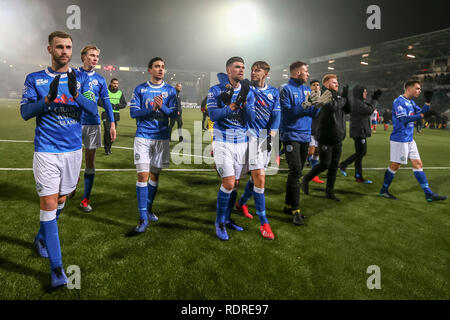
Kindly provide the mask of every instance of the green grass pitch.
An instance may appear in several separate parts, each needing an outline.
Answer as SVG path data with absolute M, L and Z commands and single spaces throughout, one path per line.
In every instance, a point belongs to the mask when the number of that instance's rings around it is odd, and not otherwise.
M 64 266 L 77 265 L 81 270 L 81 289 L 50 291 L 49 262 L 36 256 L 31 244 L 39 226 L 39 207 L 32 171 L 0 170 L 0 299 L 449 299 L 450 251 L 449 230 L 449 202 L 428 203 L 411 170 L 399 170 L 390 189 L 399 201 L 384 200 L 377 196 L 384 175 L 384 170 L 365 170 L 365 177 L 374 181 L 373 185 L 356 184 L 352 178 L 353 170 L 349 170 L 349 177 L 337 176 L 336 193 L 343 201 L 338 203 L 324 199 L 324 187 L 311 183 L 309 196 L 301 195 L 301 210 L 307 217 L 305 226 L 297 227 L 292 224 L 291 217 L 282 213 L 287 172 L 282 170 L 276 175 L 267 176 L 266 188 L 267 214 L 276 238 L 272 241 L 265 240 L 260 236 L 258 219 L 249 220 L 237 215 L 233 216 L 246 230 L 241 233 L 230 231 L 230 241 L 222 242 L 216 238 L 214 227 L 216 197 L 220 182 L 215 172 L 168 171 L 162 173 L 154 208 L 161 221 L 152 224 L 143 235 L 128 238 L 127 233 L 137 225 L 138 215 L 135 189 L 136 175 L 134 171 L 97 171 L 91 198 L 94 212 L 87 214 L 77 210 L 84 189 L 81 178 L 76 197 L 67 202 L 58 224 L 59 228 Z M 425 167 L 450 167 L 450 131 L 424 130 L 423 134 L 416 134 L 415 138 Z M 26 121 L 21 120 L 18 101 L 4 100 L 0 102 L 0 140 L 33 140 L 35 120 Z M 32 143 L 0 141 L 0 168 L 31 168 L 34 148 Z M 368 139 L 368 153 L 363 162 L 365 168 L 386 168 L 389 160 L 389 134 L 379 124 L 378 132 Z M 114 148 L 112 156 L 105 156 L 102 149 L 97 150 L 96 169 L 133 169 L 133 150 Z M 118 127 L 118 138 L 114 146 L 133 148 L 135 124 L 125 109 Z M 450 169 L 430 169 L 425 171 L 432 189 L 441 194 L 450 195 Z M 366 271 L 370 265 L 379 265 L 381 273 L 381 289 L 369 290 L 366 283 L 370 275 Z M 184 110 L 183 117 L 185 129 L 193 131 L 193 120 L 201 120 L 200 110 Z M 353 140 L 346 137 L 342 158 L 349 156 L 353 151 Z M 213 168 L 208 164 L 184 165 L 170 168 Z M 238 191 L 241 196 L 246 181 L 242 181 Z M 249 204 L 254 213 L 253 200 Z

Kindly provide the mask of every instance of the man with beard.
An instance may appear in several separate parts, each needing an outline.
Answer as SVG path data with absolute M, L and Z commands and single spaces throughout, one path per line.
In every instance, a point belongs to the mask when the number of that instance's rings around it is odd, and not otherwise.
M 309 183 L 312 179 L 323 171 L 328 170 L 325 197 L 332 200 L 339 201 L 341 200 L 335 196 L 334 188 L 339 161 L 342 151 L 342 143 L 346 134 L 346 129 L 345 114 L 349 114 L 351 110 L 348 98 L 348 86 L 344 86 L 341 97 L 338 94 L 339 85 L 337 76 L 333 74 L 328 74 L 323 77 L 322 83 L 324 87 L 321 98 L 324 96 L 331 96 L 331 98 L 321 109 L 319 116 L 319 127 L 318 132 L 319 150 L 319 156 L 320 160 L 318 165 L 313 168 L 302 180 L 301 188 L 305 194 L 309 194 Z
M 84 97 L 83 93 L 89 91 L 89 79 L 86 74 L 80 74 L 78 80 L 74 70 L 68 66 L 72 56 L 72 36 L 59 30 L 49 34 L 47 51 L 51 56 L 51 66 L 44 70 L 32 73 L 26 77 L 20 109 L 22 118 L 26 120 L 36 117 L 36 126 L 34 143 L 35 149 L 33 160 L 33 172 L 36 183 L 36 189 L 40 199 L 40 228 L 35 238 L 34 244 L 40 257 L 48 258 L 51 271 L 51 287 L 58 287 L 66 285 L 67 281 L 63 266 L 57 221 L 65 205 L 66 198 L 75 191 L 79 177 L 82 160 L 82 140 L 81 117 L 82 111 L 94 116 L 97 112 L 97 106 L 95 102 Z

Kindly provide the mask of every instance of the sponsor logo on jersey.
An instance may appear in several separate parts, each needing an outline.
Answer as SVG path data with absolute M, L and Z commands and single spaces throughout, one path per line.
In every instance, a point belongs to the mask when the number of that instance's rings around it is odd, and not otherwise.
M 70 102 L 74 102 L 75 100 L 74 101 L 73 97 L 69 97 L 64 94 L 59 98 L 57 98 L 53 101 L 56 103 L 60 103 L 67 104 Z
M 37 79 L 36 82 L 36 86 L 44 85 L 48 83 L 49 82 L 48 79 Z

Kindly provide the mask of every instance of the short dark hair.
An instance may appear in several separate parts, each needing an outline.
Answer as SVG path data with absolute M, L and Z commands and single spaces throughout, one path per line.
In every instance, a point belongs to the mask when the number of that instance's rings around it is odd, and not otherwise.
M 408 87 L 414 86 L 416 84 L 420 84 L 418 85 L 422 86 L 421 82 L 419 80 L 415 79 L 410 79 L 405 82 L 404 87 L 405 91 Z
M 111 83 L 114 81 L 118 81 L 118 79 L 116 78 L 112 78 L 110 82 Z
M 71 38 L 69 39 L 73 42 L 71 35 L 65 32 L 61 31 L 55 31 L 48 35 L 48 42 L 50 46 L 54 38 L 58 37 L 59 38 Z
M 226 68 L 227 68 L 233 64 L 235 62 L 239 62 L 244 63 L 244 61 L 241 57 L 235 56 L 236 57 L 232 57 L 227 60 L 226 64 Z
M 311 86 L 313 83 L 319 83 L 320 85 L 320 81 L 318 80 L 311 80 L 310 83 Z
M 267 62 L 263 61 L 256 61 L 254 64 L 253 62 L 252 69 L 255 67 L 258 69 L 260 69 L 264 70 L 268 72 L 270 71 L 270 66 Z
M 303 66 L 304 66 L 308 65 L 304 62 L 300 61 L 295 61 L 297 62 L 293 62 L 290 66 L 290 72 L 292 72 L 292 71 L 297 69 Z
M 151 59 L 148 64 L 148 68 L 151 69 L 153 65 L 153 63 L 157 61 L 161 61 L 165 63 L 165 62 L 162 58 L 158 57 L 155 57 Z

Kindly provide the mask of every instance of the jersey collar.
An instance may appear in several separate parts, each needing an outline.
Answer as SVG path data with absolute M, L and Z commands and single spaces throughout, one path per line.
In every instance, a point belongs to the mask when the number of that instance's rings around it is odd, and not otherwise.
M 268 87 L 267 82 L 264 87 L 258 87 L 256 86 L 257 89 L 261 91 L 264 91 L 268 89 Z
M 162 88 L 165 84 L 164 80 L 160 85 L 154 85 L 149 81 L 147 81 L 147 85 L 152 88 L 155 89 Z
M 58 75 L 60 75 L 60 78 L 65 78 L 67 77 L 67 73 L 65 72 L 56 72 L 52 70 L 50 66 L 48 66 L 45 70 L 46 74 L 53 78 L 57 76 Z M 68 70 L 69 73 L 72 72 L 72 68 L 70 66 Z

